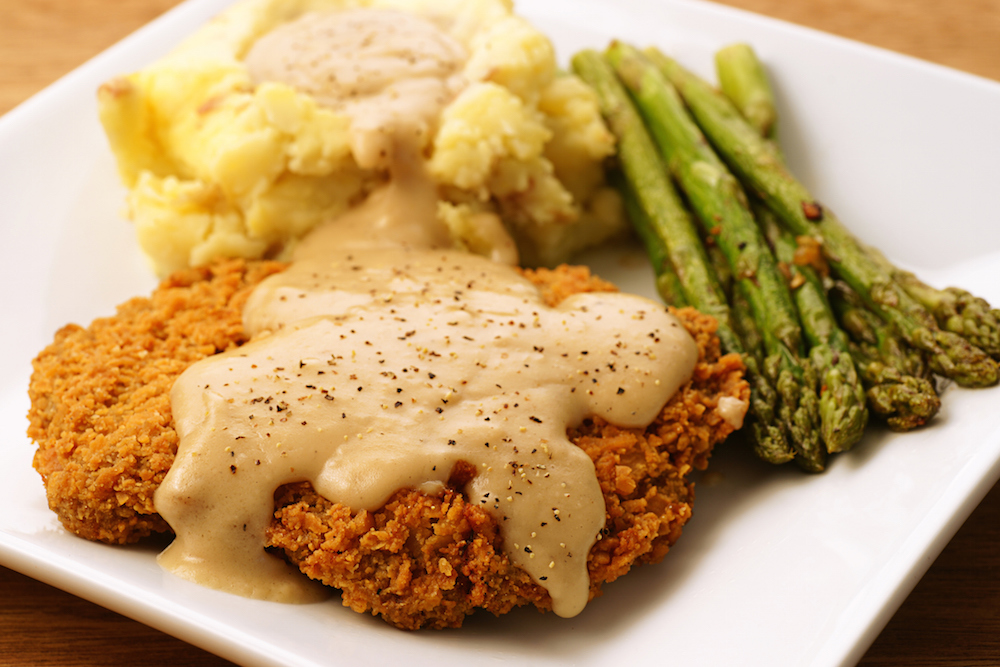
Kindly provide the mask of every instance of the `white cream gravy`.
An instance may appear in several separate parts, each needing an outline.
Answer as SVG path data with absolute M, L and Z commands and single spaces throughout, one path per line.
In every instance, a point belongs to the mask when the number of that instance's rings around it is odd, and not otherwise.
M 534 287 L 511 267 L 449 248 L 448 234 L 435 215 L 435 189 L 423 173 L 418 150 L 406 131 L 413 116 L 391 116 L 382 123 L 392 181 L 351 212 L 320 227 L 298 247 L 291 268 L 262 282 L 246 305 L 243 322 L 253 339 L 243 347 L 194 364 L 176 381 L 170 398 L 180 444 L 174 465 L 154 497 L 157 509 L 178 535 L 159 560 L 166 569 L 201 584 L 251 597 L 298 602 L 316 599 L 319 589 L 263 549 L 265 530 L 273 514 L 273 491 L 282 484 L 307 480 L 326 498 L 358 509 L 377 510 L 397 488 L 441 489 L 457 461 L 471 462 L 479 472 L 463 491 L 500 523 L 507 555 L 550 592 L 556 614 L 570 617 L 580 612 L 590 596 L 586 557 L 605 521 L 604 501 L 591 460 L 567 439 L 566 430 L 594 414 L 620 426 L 645 426 L 690 376 L 697 356 L 696 346 L 679 322 L 655 302 L 625 294 L 579 294 L 550 309 Z M 432 117 L 427 97 L 417 95 L 418 118 Z
M 427 18 L 389 9 L 355 8 L 340 11 L 310 12 L 266 34 L 253 45 L 244 60 L 255 82 L 278 81 L 286 83 L 308 94 L 321 104 L 348 114 L 352 120 L 352 152 L 361 168 L 387 168 L 391 161 L 392 145 L 398 138 L 422 148 L 432 137 L 440 109 L 466 84 L 460 70 L 466 59 L 465 48 Z

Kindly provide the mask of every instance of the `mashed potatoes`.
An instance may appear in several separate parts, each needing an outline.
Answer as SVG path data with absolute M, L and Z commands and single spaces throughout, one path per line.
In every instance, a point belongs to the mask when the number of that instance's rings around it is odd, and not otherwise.
M 500 0 L 246 0 L 216 18 L 163 59 L 144 70 L 106 83 L 99 92 L 100 115 L 129 193 L 127 206 L 141 245 L 159 274 L 222 257 L 285 257 L 297 239 L 321 221 L 345 211 L 386 180 L 387 170 L 362 158 L 352 140 L 352 116 L 301 86 L 254 79 L 245 60 L 256 42 L 276 28 L 312 12 L 345 11 L 365 7 L 408 12 L 431 22 L 465 52 L 449 99 L 421 141 L 426 166 L 441 196 L 437 214 L 450 228 L 454 245 L 492 256 L 512 235 L 524 264 L 551 264 L 565 260 L 572 252 L 616 234 L 625 226 L 614 194 L 604 183 L 601 162 L 614 151 L 613 138 L 602 123 L 593 94 L 580 80 L 557 69 L 551 42 Z

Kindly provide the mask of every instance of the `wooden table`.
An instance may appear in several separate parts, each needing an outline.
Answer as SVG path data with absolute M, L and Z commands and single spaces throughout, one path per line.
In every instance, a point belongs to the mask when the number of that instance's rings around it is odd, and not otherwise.
M 1000 484 L 991 491 L 932 566 L 866 654 L 861 665 L 1000 665 Z M 179 666 L 221 665 L 230 663 L 183 642 L 5 568 L 0 568 L 0 666 L 150 664 L 152 655 Z M 762 13 L 1000 80 L 1000 0 L 826 0 L 723 0 L 724 4 Z M 0 32 L 0 114 L 6 111 L 126 35 L 176 4 L 177 0 L 4 0 Z

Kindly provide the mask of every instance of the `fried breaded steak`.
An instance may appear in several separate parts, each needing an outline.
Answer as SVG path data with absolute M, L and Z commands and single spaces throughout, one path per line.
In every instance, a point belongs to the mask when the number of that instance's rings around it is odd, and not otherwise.
M 169 532 L 169 526 L 154 512 L 153 495 L 171 465 L 179 443 L 171 418 L 170 390 L 176 377 L 194 362 L 246 342 L 241 319 L 242 306 L 254 285 L 285 266 L 279 262 L 230 262 L 208 268 L 183 270 L 166 279 L 149 298 L 134 298 L 119 306 L 116 316 L 97 319 L 87 329 L 70 323 L 57 332 L 54 341 L 34 361 L 29 391 L 30 403 L 28 436 L 39 445 L 33 464 L 44 480 L 49 504 L 67 529 L 85 538 L 113 543 L 131 543 L 153 532 Z
M 45 484 L 49 504 L 67 529 L 87 539 L 124 544 L 170 528 L 153 508 L 153 494 L 172 464 L 179 440 L 172 424 L 169 392 L 175 378 L 193 362 L 246 342 L 240 311 L 253 286 L 285 266 L 275 262 L 232 260 L 207 268 L 183 270 L 164 281 L 150 297 L 128 300 L 113 317 L 99 319 L 86 328 L 69 324 L 35 360 L 30 388 L 29 435 L 39 445 L 33 462 Z M 484 508 L 470 504 L 460 491 L 476 472 L 472 466 L 457 465 L 443 495 L 402 488 L 378 511 L 356 511 L 318 496 L 308 483 L 286 485 L 275 493 L 275 517 L 267 533 L 268 547 L 281 551 L 307 575 L 343 591 L 343 602 L 358 612 L 371 611 L 401 629 L 455 627 L 478 607 L 499 614 L 529 603 L 543 610 L 552 608 L 548 593 L 506 557 L 498 524 Z M 569 434 L 593 459 L 607 508 L 606 527 L 588 557 L 592 597 L 638 562 L 655 562 L 664 556 L 690 517 L 694 489 L 685 477 L 694 468 L 704 469 L 713 448 L 734 430 L 717 407 L 723 396 L 747 401 L 749 392 L 738 355 L 721 356 L 713 319 L 688 308 L 674 311 L 698 344 L 699 360 L 692 379 L 666 405 L 655 422 L 645 429 L 621 429 L 594 418 Z M 575 292 L 614 289 L 579 266 L 525 272 L 552 305 Z

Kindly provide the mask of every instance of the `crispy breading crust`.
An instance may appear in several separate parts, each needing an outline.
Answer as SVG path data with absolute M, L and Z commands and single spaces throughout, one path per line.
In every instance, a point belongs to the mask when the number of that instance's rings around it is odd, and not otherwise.
M 29 436 L 40 445 L 33 463 L 44 479 L 49 503 L 68 530 L 89 539 L 125 544 L 171 528 L 154 512 L 153 493 L 172 464 L 178 443 L 171 416 L 169 395 L 174 379 L 193 362 L 245 342 L 240 310 L 254 285 L 285 266 L 274 262 L 233 260 L 207 268 L 182 271 L 163 282 L 151 297 L 129 300 L 114 317 L 98 319 L 87 329 L 72 324 L 57 332 L 55 341 L 36 358 L 30 387 Z M 276 491 L 276 514 L 268 532 L 268 547 L 281 551 L 307 575 L 342 590 L 344 604 L 360 612 L 370 611 L 402 629 L 455 627 L 478 607 L 499 615 L 525 603 L 551 610 L 547 592 L 507 559 L 498 525 L 485 509 L 468 504 L 460 491 L 476 472 L 471 466 L 457 465 L 442 496 L 403 488 L 377 511 L 355 511 L 318 496 L 308 483 L 289 485 Z M 591 419 L 568 435 L 593 458 L 607 508 L 606 527 L 588 556 L 592 597 L 637 562 L 655 562 L 664 556 L 691 515 L 693 488 L 685 476 L 694 468 L 704 469 L 713 448 L 734 430 L 715 408 L 723 395 L 747 401 L 749 392 L 738 356 L 720 356 L 714 320 L 691 309 L 674 311 L 695 338 L 700 352 L 693 379 L 675 395 L 648 429 L 623 429 Z M 580 291 L 607 291 L 615 289 L 578 266 L 526 272 L 550 305 Z
M 29 388 L 30 406 L 28 436 L 39 445 L 33 464 L 44 480 L 49 505 L 68 530 L 88 539 L 116 543 L 131 543 L 153 532 L 166 532 L 170 527 L 154 512 L 153 494 L 172 464 L 179 441 L 171 420 L 170 390 L 176 377 L 193 362 L 246 342 L 241 319 L 242 307 L 253 286 L 285 266 L 275 262 L 245 262 L 241 260 L 176 273 L 162 283 L 149 298 L 134 298 L 121 305 L 113 317 L 97 319 L 87 329 L 71 323 L 58 331 L 54 340 L 33 362 L 34 369 Z

